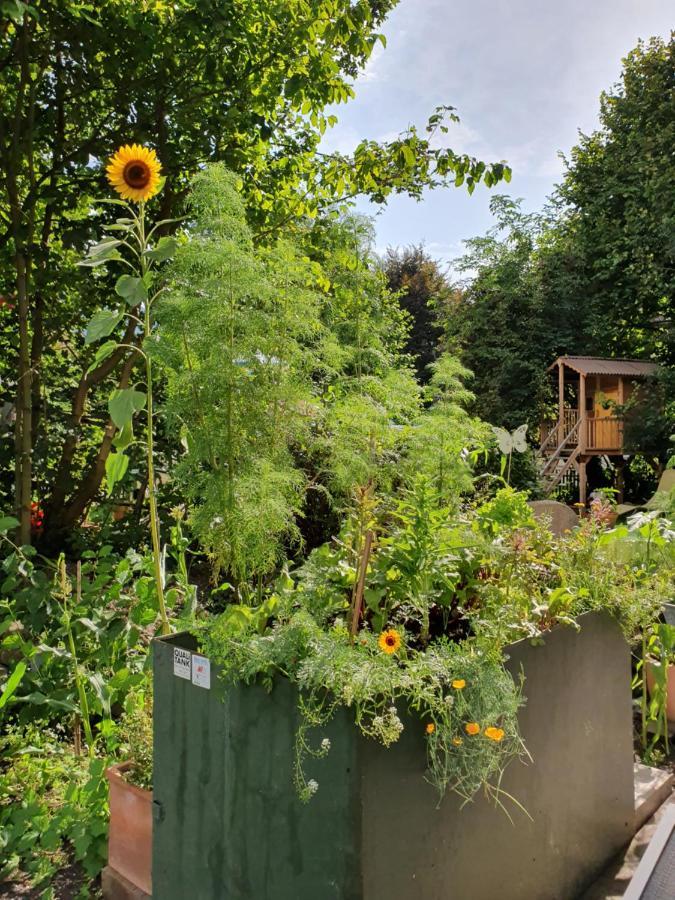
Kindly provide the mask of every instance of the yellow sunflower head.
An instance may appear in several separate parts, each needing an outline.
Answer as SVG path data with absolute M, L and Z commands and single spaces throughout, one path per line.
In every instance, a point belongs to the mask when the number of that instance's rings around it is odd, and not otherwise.
M 390 655 L 396 652 L 401 647 L 401 637 L 398 631 L 394 629 L 390 629 L 381 633 L 378 639 L 379 648 L 385 653 Z
M 110 159 L 106 170 L 109 183 L 123 199 L 138 202 L 146 201 L 156 194 L 160 188 L 161 180 L 160 176 L 161 166 L 154 150 L 134 144 L 121 147 Z

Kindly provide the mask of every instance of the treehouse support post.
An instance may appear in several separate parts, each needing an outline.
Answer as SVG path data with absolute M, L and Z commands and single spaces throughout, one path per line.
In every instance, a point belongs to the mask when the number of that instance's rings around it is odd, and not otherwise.
M 578 440 L 579 451 L 582 455 L 586 449 L 587 428 L 586 421 L 586 376 L 581 373 L 579 383 L 578 412 L 580 422 Z
M 563 363 L 559 361 L 558 366 L 558 385 L 559 403 L 558 426 L 558 445 L 564 438 L 564 367 Z
M 578 461 L 579 489 L 579 503 L 585 507 L 587 500 L 587 474 L 586 469 L 587 463 L 585 459 Z

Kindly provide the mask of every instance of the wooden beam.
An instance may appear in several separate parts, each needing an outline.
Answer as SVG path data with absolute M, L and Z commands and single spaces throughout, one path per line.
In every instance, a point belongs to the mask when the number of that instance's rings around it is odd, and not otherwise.
M 560 445 L 565 436 L 564 431 L 564 365 L 562 361 L 558 361 L 558 383 L 559 407 L 557 445 Z
M 617 491 L 616 502 L 620 504 L 624 503 L 625 477 L 625 461 L 622 456 L 617 458 L 615 488 Z
M 578 400 L 580 425 L 579 427 L 578 444 L 582 454 L 586 448 L 587 438 L 586 400 L 586 376 L 580 373 L 579 392 L 579 396 Z
M 579 487 L 579 501 L 585 508 L 587 500 L 587 485 L 586 460 L 580 460 L 578 463 Z

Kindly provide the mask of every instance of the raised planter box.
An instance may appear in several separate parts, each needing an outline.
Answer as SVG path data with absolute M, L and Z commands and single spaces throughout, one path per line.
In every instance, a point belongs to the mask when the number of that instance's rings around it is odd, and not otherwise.
M 237 900 L 410 900 L 565 900 L 575 898 L 631 836 L 634 816 L 630 653 L 617 624 L 607 614 L 584 615 L 581 631 L 558 627 L 538 646 L 523 641 L 511 646 L 509 668 L 524 673 L 527 703 L 520 715 L 522 734 L 534 762 L 510 764 L 501 785 L 528 810 L 533 822 L 512 806 L 513 823 L 481 795 L 465 807 L 451 794 L 437 807 L 436 791 L 424 780 L 425 752 L 421 723 L 409 721 L 399 743 L 388 749 L 359 736 L 346 711 L 317 736 L 331 738 L 331 752 L 307 768 L 320 787 L 307 806 L 298 801 L 291 781 L 296 720 L 294 686 L 281 680 L 270 695 L 257 686 L 225 688 L 212 671 L 208 688 L 192 683 L 186 664 L 196 647 L 190 635 L 177 635 L 155 641 L 153 882 L 156 897 Z M 195 679 L 206 682 L 204 670 Z

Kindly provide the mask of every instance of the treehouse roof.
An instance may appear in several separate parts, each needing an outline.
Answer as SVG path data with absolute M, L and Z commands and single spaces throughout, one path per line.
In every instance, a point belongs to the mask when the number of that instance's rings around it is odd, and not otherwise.
M 626 359 L 613 359 L 590 356 L 561 356 L 549 367 L 548 371 L 552 370 L 560 363 L 581 375 L 608 375 L 635 378 L 644 377 L 654 374 L 658 368 L 657 364 L 640 360 Z

